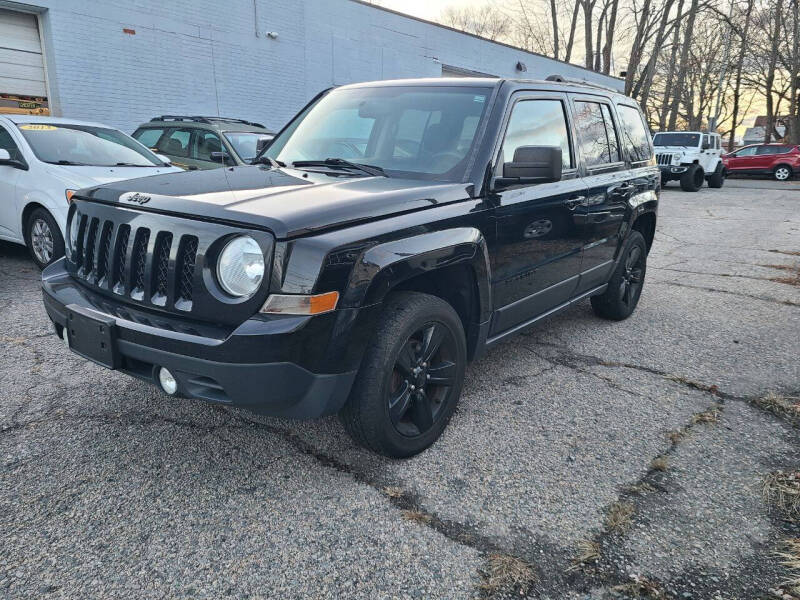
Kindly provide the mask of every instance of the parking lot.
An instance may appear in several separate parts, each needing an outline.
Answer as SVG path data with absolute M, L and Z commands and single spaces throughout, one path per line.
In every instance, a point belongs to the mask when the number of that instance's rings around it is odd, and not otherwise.
M 625 597 L 724 599 L 769 597 L 787 574 L 774 554 L 784 537 L 800 537 L 797 529 L 762 499 L 762 481 L 770 472 L 798 467 L 800 436 L 793 422 L 800 384 L 800 185 L 730 180 L 723 189 L 687 194 L 673 183 L 662 195 L 658 229 L 639 308 L 627 322 L 606 322 L 593 317 L 588 301 L 504 343 L 470 368 L 459 409 L 440 442 L 411 461 L 389 461 L 355 448 L 335 418 L 314 422 L 286 422 L 196 401 L 167 398 L 148 385 L 73 357 L 53 334 L 40 301 L 39 273 L 22 247 L 0 245 L 0 597 L 405 598 L 530 597 L 555 599 Z

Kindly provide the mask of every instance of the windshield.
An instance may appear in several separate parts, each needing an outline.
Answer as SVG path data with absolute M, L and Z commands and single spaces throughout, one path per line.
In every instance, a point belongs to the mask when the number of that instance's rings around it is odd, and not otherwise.
M 701 134 L 697 133 L 657 133 L 653 139 L 654 146 L 674 146 L 697 147 L 700 143 Z
M 224 135 L 240 158 L 244 161 L 251 162 L 257 154 L 274 136 L 269 134 L 250 132 L 225 132 Z
M 135 166 L 142 167 L 163 166 L 163 162 L 143 146 L 120 131 L 108 128 L 80 125 L 49 123 L 28 123 L 17 126 L 39 160 L 49 163 L 67 165 L 111 166 Z
M 476 133 L 487 106 L 491 88 L 390 86 L 383 87 L 334 90 L 300 115 L 273 142 L 265 156 L 289 164 L 305 161 L 322 161 L 331 158 L 380 167 L 389 176 L 448 181 L 461 181 L 465 173 L 470 152 L 476 141 Z M 364 172 L 350 172 L 363 176 Z

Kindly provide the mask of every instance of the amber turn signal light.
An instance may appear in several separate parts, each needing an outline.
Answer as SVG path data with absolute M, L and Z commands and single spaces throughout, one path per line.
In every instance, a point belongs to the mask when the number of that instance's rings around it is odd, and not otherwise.
M 260 311 L 261 313 L 278 314 L 315 315 L 326 313 L 335 310 L 339 297 L 339 292 L 334 291 L 321 294 L 313 295 L 293 295 L 273 294 L 269 296 Z

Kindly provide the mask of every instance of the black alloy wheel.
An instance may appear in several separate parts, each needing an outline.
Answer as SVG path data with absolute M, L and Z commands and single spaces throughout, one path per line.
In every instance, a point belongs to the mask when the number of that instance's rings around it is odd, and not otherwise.
M 434 321 L 425 325 L 413 333 L 402 347 L 395 363 L 388 392 L 388 402 L 390 419 L 398 432 L 407 436 L 418 436 L 428 432 L 443 412 L 451 396 L 457 372 L 455 339 L 453 333 L 442 323 Z

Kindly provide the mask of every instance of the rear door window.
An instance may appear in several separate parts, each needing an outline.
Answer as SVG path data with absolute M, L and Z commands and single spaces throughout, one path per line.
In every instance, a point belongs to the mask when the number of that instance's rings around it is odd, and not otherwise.
M 170 156 L 182 157 L 189 158 L 189 146 L 192 134 L 192 130 L 188 129 L 173 129 L 168 131 L 167 135 L 161 141 L 159 147 L 159 151 Z
M 617 105 L 617 111 L 620 121 L 620 131 L 624 146 L 627 152 L 631 162 L 640 162 L 649 160 L 652 154 L 650 142 L 650 137 L 641 114 L 637 108 L 625 105 Z
M 756 155 L 774 155 L 780 152 L 780 146 L 764 145 L 757 148 Z
M 608 107 L 598 102 L 579 100 L 575 102 L 575 116 L 576 128 L 579 134 L 580 144 L 586 166 L 590 168 L 614 163 L 619 161 L 619 150 L 614 131 L 613 123 L 609 123 L 610 116 L 605 116 L 608 112 Z

